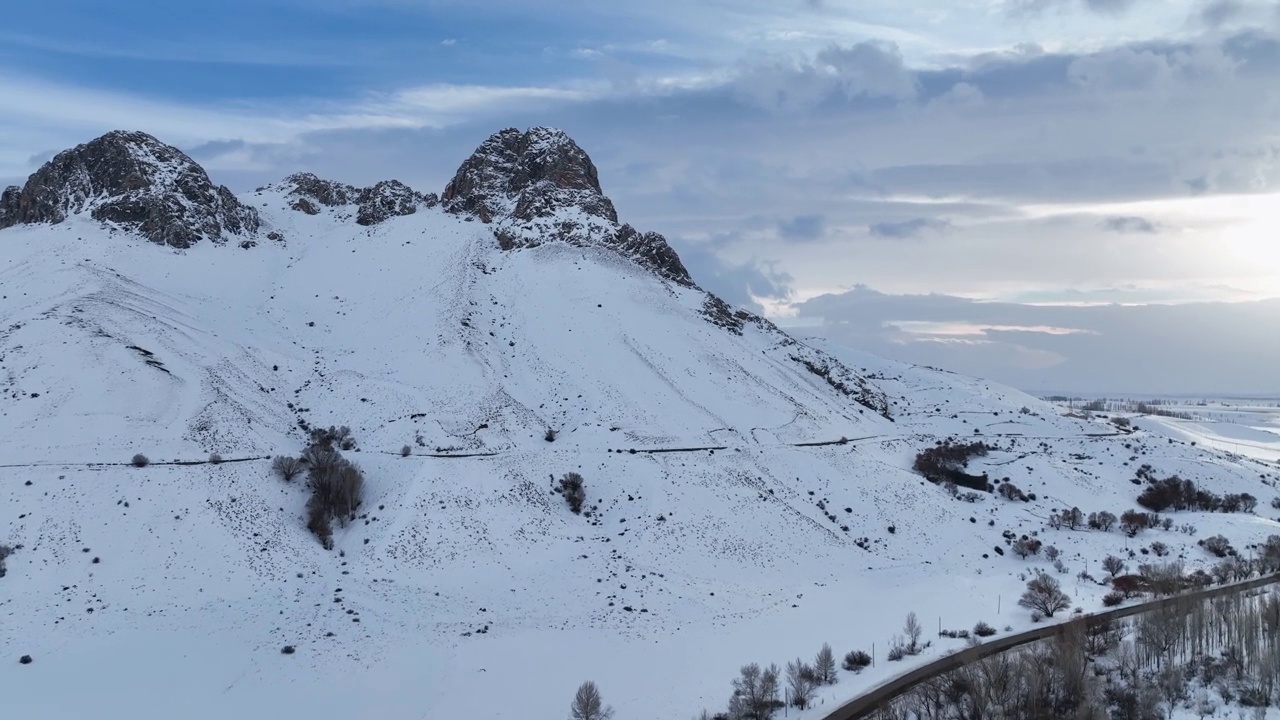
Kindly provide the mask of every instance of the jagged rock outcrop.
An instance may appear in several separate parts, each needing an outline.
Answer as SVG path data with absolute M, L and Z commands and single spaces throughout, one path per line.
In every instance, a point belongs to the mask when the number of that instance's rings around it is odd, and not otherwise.
M 17 186 L 11 186 L 0 192 L 0 228 L 8 227 L 17 223 L 18 203 L 21 192 L 21 188 Z
M 221 244 L 235 236 L 255 235 L 262 225 L 256 210 L 242 204 L 226 187 L 214 185 L 204 170 L 183 152 L 139 131 L 114 131 L 57 155 L 31 176 L 21 190 L 10 188 L 0 198 L 0 228 L 19 224 L 59 223 L 76 214 L 88 213 L 93 219 L 140 234 L 153 242 L 183 249 L 205 239 Z
M 321 206 L 333 208 L 356 205 L 356 223 L 366 226 L 375 225 L 393 217 L 413 214 L 421 207 L 433 207 L 439 204 L 439 198 L 433 193 L 423 194 L 417 192 L 398 180 L 382 181 L 371 187 L 363 188 L 320 178 L 310 173 L 298 173 L 287 178 L 284 182 L 288 194 L 294 198 L 289 205 L 292 209 L 312 215 L 319 214 Z
M 693 284 L 688 272 L 664 238 L 656 233 L 639 233 L 628 225 L 619 225 L 615 206 L 601 191 L 596 168 L 586 153 L 561 130 L 537 127 L 524 132 L 508 128 L 492 135 L 462 164 L 440 198 L 446 212 L 472 216 L 492 225 L 500 246 L 505 249 L 536 246 L 553 239 L 580 246 L 595 245 L 610 248 L 667 279 L 686 285 Z

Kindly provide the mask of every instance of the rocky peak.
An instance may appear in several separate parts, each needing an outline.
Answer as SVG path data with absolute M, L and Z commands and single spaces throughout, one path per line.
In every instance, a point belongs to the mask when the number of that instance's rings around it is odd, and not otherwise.
M 290 204 L 293 209 L 313 215 L 320 213 L 318 205 L 332 208 L 356 205 L 356 222 L 361 225 L 372 226 L 393 217 L 414 214 L 419 207 L 435 207 L 440 201 L 434 193 L 421 194 L 398 180 L 381 181 L 371 187 L 363 188 L 319 178 L 312 173 L 299 173 L 290 176 L 284 182 L 287 194 L 294 198 Z
M 693 284 L 685 267 L 663 237 L 655 233 L 639 233 L 627 225 L 620 225 L 614 205 L 601 191 L 597 170 L 588 155 L 566 133 L 553 128 L 536 127 L 524 132 L 509 127 L 489 137 L 460 167 L 440 198 L 447 213 L 470 215 L 495 226 L 494 232 L 503 249 L 530 247 L 554 240 L 582 246 L 597 245 L 611 248 L 665 278 L 684 284 Z
M 231 236 L 256 234 L 261 223 L 257 211 L 240 203 L 226 187 L 213 185 L 204 169 L 177 148 L 164 144 L 144 132 L 115 130 L 92 141 L 59 153 L 29 178 L 24 187 L 7 189 L 0 197 L 0 228 L 21 224 L 62 222 L 72 215 L 86 213 L 96 220 L 135 232 L 157 243 L 185 249 L 203 238 L 220 244 Z
M 617 216 L 613 204 L 601 191 L 596 168 L 586 153 L 561 130 L 538 127 L 523 133 L 515 129 L 506 129 L 492 135 L 464 162 L 441 196 L 447 212 L 475 215 L 486 223 L 501 217 L 528 220 L 550 216 L 564 208 L 575 208 L 586 214 L 617 223 Z

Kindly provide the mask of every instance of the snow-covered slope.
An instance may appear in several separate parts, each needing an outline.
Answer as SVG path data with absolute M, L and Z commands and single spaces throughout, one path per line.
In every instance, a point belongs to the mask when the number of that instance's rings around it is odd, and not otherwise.
M 396 184 L 359 189 L 292 179 L 240 197 L 262 220 L 252 242 L 165 247 L 77 212 L 56 224 L 20 224 L 0 232 L 0 543 L 20 545 L 0 586 L 0 696 L 16 716 L 50 718 L 127 709 L 132 717 L 558 717 L 580 680 L 595 679 L 623 719 L 683 715 L 724 705 L 730 677 L 744 661 L 783 661 L 829 640 L 841 652 L 888 641 L 909 609 L 949 627 L 1026 624 L 1013 602 L 1032 563 L 996 553 L 1004 532 L 1040 531 L 1050 510 L 1064 506 L 1119 512 L 1134 506 L 1133 470 L 1143 462 L 1225 492 L 1250 492 L 1268 502 L 1276 469 L 1145 433 L 1122 435 L 1104 423 L 1064 418 L 1046 403 L 983 382 L 794 340 L 766 322 L 728 308 L 692 284 L 661 236 L 637 233 L 602 209 L 597 181 L 562 135 L 537 129 L 522 140 L 503 132 L 488 141 L 514 152 L 494 169 L 471 159 L 441 201 Z M 335 550 L 326 552 L 304 526 L 305 488 L 272 477 L 266 456 L 300 451 L 306 425 L 350 425 L 368 482 L 360 520 L 335 530 Z M 970 466 L 1038 494 L 1036 502 L 961 501 L 909 471 L 914 454 L 943 437 L 981 437 L 999 448 Z M 1044 532 L 1072 570 L 1062 579 L 1079 604 L 1093 608 L 1105 588 L 1073 578 L 1108 554 L 1160 538 L 1197 565 L 1211 560 L 1188 535 Z M 1240 548 L 1277 530 L 1258 516 L 1185 514 L 1204 534 L 1227 533 Z M 573 515 L 551 488 L 569 470 L 584 475 L 592 516 Z M 223 455 L 222 464 L 165 465 L 204 458 Z M 140 451 L 153 465 L 127 466 Z M 830 697 L 854 691 L 849 678 Z

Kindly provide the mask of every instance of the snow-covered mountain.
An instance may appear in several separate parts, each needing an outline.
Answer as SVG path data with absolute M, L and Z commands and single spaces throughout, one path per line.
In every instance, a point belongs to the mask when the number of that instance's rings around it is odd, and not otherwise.
M 1090 610 L 1107 589 L 1075 577 L 1083 569 L 1101 578 L 1100 559 L 1159 538 L 1193 565 L 1212 562 L 1195 539 L 1223 531 L 1240 549 L 1276 531 L 1276 523 L 1253 514 L 1182 513 L 1200 534 L 1157 531 L 1131 540 L 1117 533 L 1042 530 L 1052 509 L 1117 512 L 1134 507 L 1136 471 L 1143 463 L 1214 489 L 1271 499 L 1276 468 L 1162 436 L 1155 425 L 1129 434 L 1101 421 L 1077 420 L 1015 390 L 798 340 L 701 290 L 663 237 L 621 224 L 587 154 L 559 130 L 505 130 L 484 141 L 438 197 L 390 180 L 363 189 L 302 173 L 236 198 L 181 152 L 141 133 L 113 133 L 59 155 L 0 202 L 0 544 L 16 546 L 0 589 L 0 699 L 20 717 L 78 717 L 107 708 L 139 717 L 562 717 L 579 681 L 593 678 L 624 718 L 683 716 L 724 705 L 735 669 L 745 661 L 784 661 L 828 641 L 841 651 L 888 641 L 909 609 L 953 627 L 1029 622 L 1013 605 L 1031 561 L 1004 554 L 1006 532 L 1033 532 L 1062 550 L 1069 593 Z M 367 485 L 359 520 L 335 529 L 335 549 L 326 551 L 306 529 L 304 485 L 272 476 L 266 456 L 299 453 L 311 426 L 350 425 Z M 989 441 L 997 449 L 969 466 L 1037 494 L 1033 502 L 957 497 L 910 471 L 915 453 L 948 436 Z M 584 476 L 590 515 L 574 515 L 554 490 L 556 477 L 572 471 Z M 128 466 L 135 452 L 150 457 L 148 468 Z M 849 678 L 830 697 L 854 692 Z

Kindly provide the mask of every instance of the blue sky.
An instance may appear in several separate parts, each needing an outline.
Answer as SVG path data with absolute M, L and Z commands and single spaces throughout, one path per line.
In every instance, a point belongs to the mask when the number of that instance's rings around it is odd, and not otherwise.
M 1280 294 L 1280 3 L 1270 0 L 652 0 L 643 3 L 576 0 L 225 0 L 219 3 L 49 0 L 9 6 L 0 35 L 0 182 L 19 182 L 55 152 L 117 127 L 143 129 L 190 152 L 219 180 L 240 191 L 302 169 L 359 184 L 391 177 L 437 192 L 473 147 L 501 126 L 563 126 L 591 154 L 625 221 L 667 234 L 702 283 L 733 302 L 766 311 L 778 320 L 922 362 L 934 357 L 995 378 L 1060 389 L 1110 382 L 1120 390 L 1145 376 L 1101 378 L 1082 353 L 1098 351 L 1095 338 L 1123 335 L 1119 319 L 1095 329 L 1097 310 L 1047 314 L 1043 306 L 1174 304 L 1182 311 L 1120 314 L 1132 321 L 1240 327 L 1230 353 L 1258 358 L 1255 370 L 1233 372 L 1232 386 L 1280 389 L 1273 373 L 1280 351 L 1259 341 L 1257 303 Z M 920 316 L 919 296 L 954 298 L 934 319 Z M 1024 331 L 1009 331 L 1008 303 L 1029 309 Z M 1192 383 L 1197 389 L 1228 380 L 1203 373 Z

